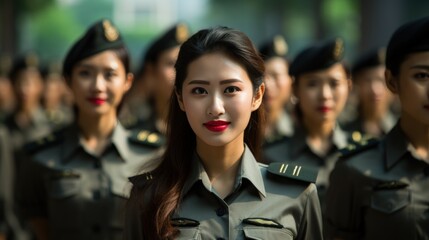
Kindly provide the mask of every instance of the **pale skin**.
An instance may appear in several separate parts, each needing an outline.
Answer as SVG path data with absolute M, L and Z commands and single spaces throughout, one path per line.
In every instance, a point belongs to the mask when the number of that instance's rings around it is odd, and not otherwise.
M 107 50 L 87 58 L 77 63 L 73 69 L 71 79 L 68 79 L 69 86 L 76 100 L 76 104 L 79 110 L 77 121 L 80 130 L 81 142 L 86 149 L 93 154 L 100 155 L 105 149 L 110 142 L 110 137 L 117 123 L 117 108 L 120 103 L 123 96 L 130 88 L 133 80 L 133 75 L 125 72 L 125 67 L 117 56 L 115 52 Z M 47 218 L 33 218 L 31 223 L 35 230 L 36 235 L 39 240 L 47 240 L 49 231 L 48 222 Z M 95 98 L 102 99 L 102 104 L 95 104 L 90 100 Z
M 399 97 L 402 106 L 401 111 L 400 125 L 405 134 L 412 145 L 415 149 L 418 156 L 423 160 L 429 163 L 429 52 L 419 52 L 421 53 L 410 54 L 401 65 L 399 75 L 395 76 L 387 69 L 385 74 L 387 85 L 390 90 Z
M 300 100 L 300 107 L 303 114 L 302 122 L 307 132 L 307 143 L 314 152 L 321 156 L 325 156 L 332 146 L 332 134 L 335 127 L 337 118 L 343 109 L 345 105 L 351 86 L 351 81 L 347 76 L 342 64 L 338 63 L 325 70 L 302 74 L 299 78 L 299 82 L 294 88 L 295 96 Z
M 240 163 L 240 159 L 244 151 L 244 131 L 249 121 L 251 112 L 257 110 L 260 106 L 265 89 L 263 83 L 255 92 L 247 73 L 243 67 L 222 53 L 211 53 L 202 56 L 188 66 L 188 75 L 184 82 L 181 95 L 176 92 L 181 109 L 186 113 L 191 126 L 196 135 L 196 150 L 208 175 L 212 185 L 219 197 L 225 198 L 232 192 Z M 204 123 L 217 120 L 226 121 L 230 123 L 224 132 L 213 132 L 204 127 Z

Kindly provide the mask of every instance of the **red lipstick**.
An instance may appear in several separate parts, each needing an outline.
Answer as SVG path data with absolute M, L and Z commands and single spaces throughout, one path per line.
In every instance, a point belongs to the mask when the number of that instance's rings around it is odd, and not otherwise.
M 101 105 L 105 103 L 106 101 L 105 99 L 99 98 L 88 98 L 88 102 L 89 100 L 92 104 L 97 105 Z
M 326 113 L 330 111 L 331 109 L 331 108 L 324 106 L 320 106 L 322 107 L 318 107 L 318 110 L 323 113 Z
M 230 123 L 225 121 L 210 121 L 203 124 L 208 130 L 215 132 L 221 132 L 227 129 Z

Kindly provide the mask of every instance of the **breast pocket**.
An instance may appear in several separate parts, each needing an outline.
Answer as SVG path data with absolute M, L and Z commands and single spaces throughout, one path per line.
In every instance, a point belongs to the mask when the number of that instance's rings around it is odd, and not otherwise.
M 48 193 L 51 198 L 55 199 L 59 199 L 68 198 L 73 196 L 79 193 L 81 180 L 80 174 L 70 171 L 66 171 L 62 172 L 57 172 L 50 175 L 48 181 Z
M 403 188 L 404 189 L 381 190 L 374 191 L 371 197 L 371 208 L 378 211 L 388 214 L 391 214 L 405 207 L 410 204 L 411 197 L 411 193 L 409 189 Z
M 282 228 L 282 229 L 266 227 L 250 226 L 245 226 L 243 228 L 245 239 L 260 240 L 270 240 L 274 239 L 291 240 L 293 239 L 293 234 L 289 230 Z

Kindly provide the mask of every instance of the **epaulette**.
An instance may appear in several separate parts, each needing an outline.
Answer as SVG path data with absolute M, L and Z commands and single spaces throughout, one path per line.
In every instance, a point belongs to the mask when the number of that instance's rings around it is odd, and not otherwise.
M 131 177 L 128 178 L 131 183 L 135 186 L 139 188 L 143 188 L 146 184 L 147 182 L 152 180 L 153 178 L 153 176 L 151 172 L 149 172 L 141 174 Z
M 318 172 L 318 170 L 310 167 L 293 164 L 287 163 L 276 162 L 269 164 L 269 165 L 267 170 L 272 174 L 279 176 L 297 180 L 308 182 L 315 183 L 317 178 Z
M 163 146 L 165 143 L 165 137 L 159 133 L 153 132 L 146 130 L 141 130 L 137 131 L 134 131 L 132 135 L 129 138 L 131 142 L 142 144 L 142 145 L 157 148 Z
M 28 143 L 24 145 L 24 151 L 30 154 L 33 154 L 48 147 L 59 143 L 63 141 L 63 133 L 62 131 L 58 131 L 53 133 L 52 133 L 37 140 Z
M 350 157 L 351 156 L 364 151 L 365 150 L 378 146 L 379 142 L 380 141 L 374 138 L 370 138 L 372 139 L 366 139 L 362 140 L 359 142 L 354 142 L 349 144 L 344 148 L 339 150 L 340 156 L 340 158 Z

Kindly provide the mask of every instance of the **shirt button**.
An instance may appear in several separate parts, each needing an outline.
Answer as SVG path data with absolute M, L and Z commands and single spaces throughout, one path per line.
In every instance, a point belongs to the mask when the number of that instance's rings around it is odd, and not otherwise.
M 220 216 L 218 217 L 225 215 L 227 212 L 228 211 L 224 208 L 218 208 L 216 211 L 217 216 Z

